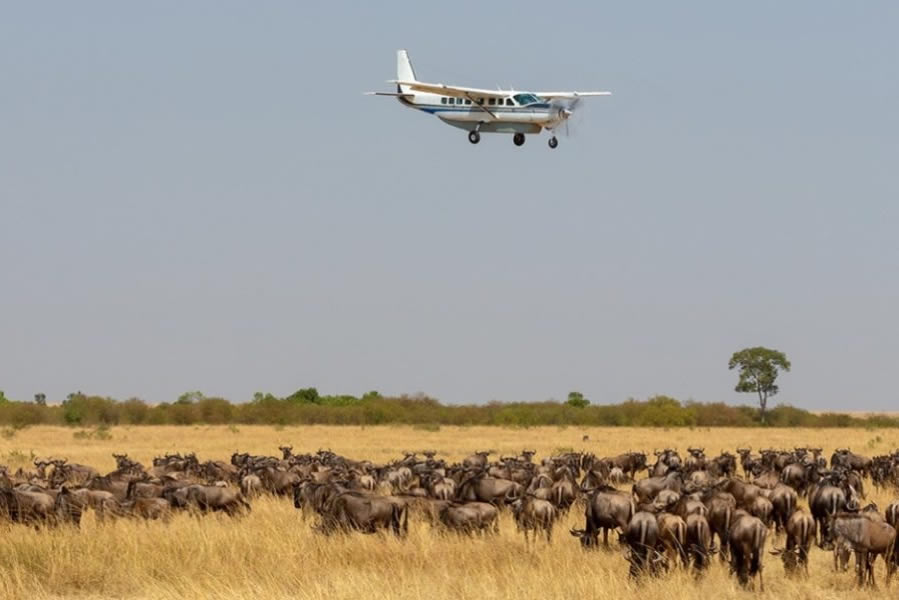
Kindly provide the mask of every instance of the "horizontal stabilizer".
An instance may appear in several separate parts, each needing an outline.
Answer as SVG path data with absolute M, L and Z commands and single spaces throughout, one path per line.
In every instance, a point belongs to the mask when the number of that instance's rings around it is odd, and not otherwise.
M 365 92 L 364 95 L 375 96 L 405 97 L 411 98 L 415 95 L 411 93 L 385 92 Z
M 580 97 L 611 96 L 613 94 L 608 91 L 593 91 L 587 92 L 568 91 L 564 92 L 534 92 L 538 96 L 546 99 L 563 98 L 572 99 Z

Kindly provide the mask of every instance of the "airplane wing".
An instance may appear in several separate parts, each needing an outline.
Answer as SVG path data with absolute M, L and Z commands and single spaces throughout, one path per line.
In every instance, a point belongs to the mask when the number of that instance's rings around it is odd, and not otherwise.
M 387 92 L 380 92 L 374 91 L 376 92 L 365 92 L 364 95 L 377 96 L 403 97 L 412 97 L 415 95 L 409 93 Z
M 546 99 L 558 99 L 556 98 L 572 99 L 581 97 L 610 96 L 613 94 L 608 91 L 593 91 L 587 92 L 568 91 L 564 92 L 536 92 L 533 94 Z
M 508 91 L 493 90 L 462 87 L 412 81 L 405 81 L 391 80 L 387 82 L 397 84 L 408 88 L 415 91 L 465 98 L 469 98 L 473 96 L 488 98 L 504 98 L 510 95 Z

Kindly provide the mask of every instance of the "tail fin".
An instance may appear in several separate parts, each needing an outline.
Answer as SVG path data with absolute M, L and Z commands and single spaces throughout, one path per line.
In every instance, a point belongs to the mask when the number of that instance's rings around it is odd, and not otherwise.
M 414 70 L 406 50 L 397 50 L 397 81 L 417 81 Z M 408 93 L 409 91 L 408 86 L 398 85 L 398 91 L 402 93 Z

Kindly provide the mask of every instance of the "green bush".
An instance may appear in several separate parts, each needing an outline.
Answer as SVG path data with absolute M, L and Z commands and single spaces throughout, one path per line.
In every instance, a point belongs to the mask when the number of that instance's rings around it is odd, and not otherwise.
M 630 399 L 622 403 L 603 405 L 550 401 L 530 403 L 510 403 L 492 402 L 482 405 L 445 405 L 425 395 L 389 397 L 370 392 L 361 397 L 346 395 L 322 396 L 313 388 L 304 388 L 285 398 L 258 392 L 249 403 L 232 403 L 223 398 L 207 397 L 197 391 L 184 394 L 173 403 L 148 404 L 137 398 L 120 401 L 108 397 L 73 394 L 59 406 L 9 401 L 0 402 L 0 425 L 15 429 L 40 424 L 57 424 L 77 426 L 90 434 L 90 439 L 99 439 L 94 432 L 115 425 L 164 424 L 187 425 L 265 424 L 279 427 L 310 424 L 353 425 L 406 424 L 424 430 L 445 425 L 491 425 L 511 427 L 556 426 L 635 426 L 668 427 L 760 426 L 759 410 L 752 406 L 732 406 L 721 403 L 681 402 L 674 398 L 660 395 L 641 401 Z M 768 412 L 768 427 L 899 427 L 899 419 L 885 416 L 862 418 L 836 413 L 815 414 L 789 405 L 780 405 Z

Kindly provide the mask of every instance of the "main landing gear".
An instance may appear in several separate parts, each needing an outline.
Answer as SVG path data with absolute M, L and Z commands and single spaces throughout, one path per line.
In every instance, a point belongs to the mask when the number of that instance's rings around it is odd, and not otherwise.
M 471 144 L 479 144 L 481 137 L 479 131 L 476 129 L 468 132 L 468 139 Z M 524 133 L 515 133 L 513 136 L 513 141 L 516 146 L 521 146 L 526 142 L 526 137 Z M 551 149 L 557 148 L 559 143 L 556 136 L 552 136 L 548 141 L 548 144 Z

